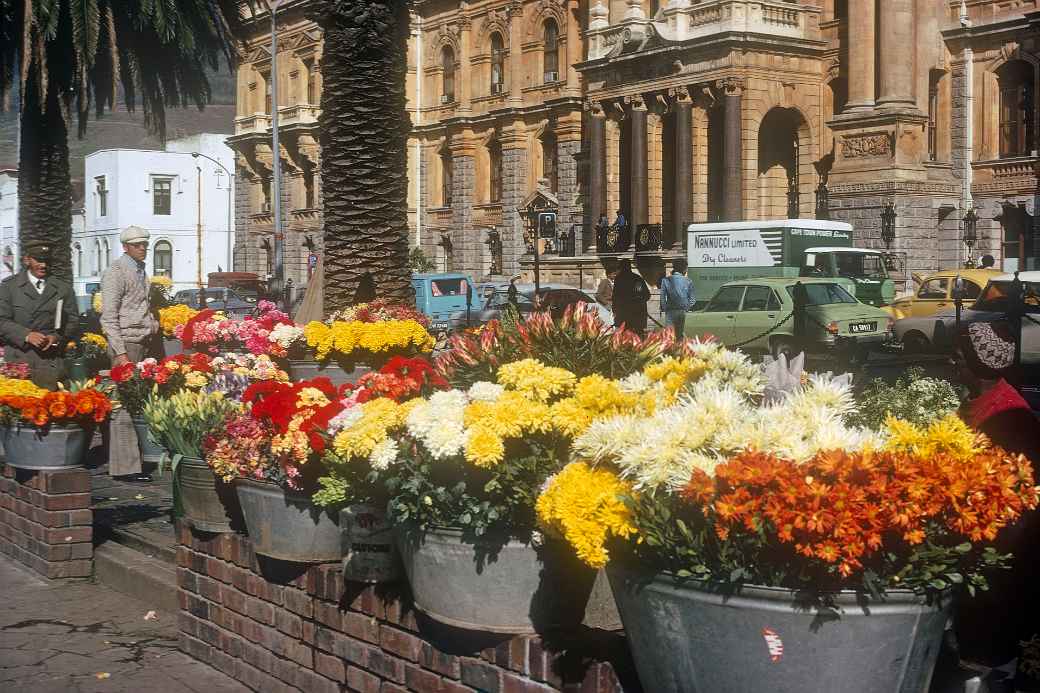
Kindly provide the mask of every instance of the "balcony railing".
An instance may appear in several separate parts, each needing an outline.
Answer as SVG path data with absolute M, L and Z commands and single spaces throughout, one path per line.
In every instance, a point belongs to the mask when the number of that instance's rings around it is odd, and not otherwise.
M 279 125 L 300 124 L 307 124 L 317 122 L 320 111 L 318 106 L 307 104 L 296 104 L 279 109 Z
M 235 134 L 238 135 L 264 132 L 270 129 L 271 125 L 271 119 L 270 115 L 264 114 L 254 114 L 241 117 L 235 119 Z

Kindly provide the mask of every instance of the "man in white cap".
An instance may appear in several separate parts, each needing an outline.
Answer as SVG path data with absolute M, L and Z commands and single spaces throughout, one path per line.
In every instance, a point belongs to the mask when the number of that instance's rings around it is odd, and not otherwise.
M 130 225 L 121 232 L 120 238 L 125 252 L 103 274 L 101 283 L 102 305 L 101 325 L 109 344 L 109 353 L 113 366 L 139 362 L 149 357 L 163 358 L 163 345 L 159 322 L 153 313 L 150 303 L 150 286 L 145 267 L 150 235 L 146 229 Z M 150 475 L 143 473 L 136 432 L 130 416 L 124 408 L 114 412 L 110 425 L 109 452 L 109 475 L 133 481 L 151 481 Z
M 162 344 L 159 323 L 152 311 L 149 300 L 150 288 L 145 263 L 148 251 L 150 234 L 147 230 L 136 226 L 129 226 L 121 232 L 120 238 L 125 252 L 104 272 L 101 283 L 102 307 L 101 325 L 108 343 L 113 367 L 128 362 L 138 362 L 149 357 L 162 358 Z

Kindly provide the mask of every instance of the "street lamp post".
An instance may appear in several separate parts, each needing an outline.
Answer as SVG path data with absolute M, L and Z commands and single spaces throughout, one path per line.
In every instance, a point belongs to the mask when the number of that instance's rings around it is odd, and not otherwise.
M 223 170 L 228 177 L 228 199 L 227 222 L 227 231 L 226 244 L 228 271 L 234 271 L 233 252 L 232 244 L 233 224 L 233 194 L 232 190 L 233 186 L 234 176 L 225 166 L 216 159 L 207 155 L 197 152 L 191 152 L 194 158 L 203 158 L 213 163 Z
M 892 202 L 886 202 L 881 213 L 881 238 L 884 243 L 887 250 L 891 250 L 891 246 L 895 239 L 895 227 L 896 213 Z
M 825 182 L 822 179 L 816 190 L 816 204 L 815 215 L 818 220 L 830 220 L 829 207 L 829 191 Z

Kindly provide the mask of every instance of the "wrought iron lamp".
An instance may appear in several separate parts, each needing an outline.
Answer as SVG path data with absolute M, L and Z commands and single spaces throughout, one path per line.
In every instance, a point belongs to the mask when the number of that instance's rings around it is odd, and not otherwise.
M 963 218 L 963 241 L 967 249 L 967 261 L 973 264 L 973 248 L 978 239 L 977 230 L 978 217 L 974 208 L 969 208 Z
M 886 202 L 881 213 L 881 239 L 885 245 L 886 250 L 891 250 L 891 246 L 896 236 L 895 228 L 896 214 L 894 206 L 892 202 Z
M 825 182 L 822 179 L 816 190 L 816 204 L 815 215 L 818 220 L 830 220 L 829 209 L 829 191 Z

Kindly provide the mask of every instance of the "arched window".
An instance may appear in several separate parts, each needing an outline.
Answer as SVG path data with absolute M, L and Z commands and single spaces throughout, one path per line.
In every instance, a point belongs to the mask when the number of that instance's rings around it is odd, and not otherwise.
M 494 139 L 489 145 L 488 149 L 489 159 L 489 200 L 492 204 L 501 202 L 502 196 L 502 151 L 500 143 Z
M 73 259 L 75 276 L 80 278 L 83 274 L 83 268 L 82 264 L 83 258 L 83 253 L 81 244 L 77 242 L 73 244 Z
M 543 59 L 544 73 L 543 80 L 546 84 L 560 80 L 559 67 L 559 30 L 557 24 L 554 19 L 549 19 L 544 26 L 544 38 Z
M 490 86 L 491 94 L 500 94 L 504 93 L 505 75 L 505 50 L 503 40 L 500 34 L 496 32 L 492 34 L 490 38 L 491 58 L 491 82 Z
M 455 56 L 453 50 L 449 47 L 445 47 L 442 52 L 442 67 L 443 71 L 442 84 L 442 103 L 450 103 L 455 101 Z
M 100 240 L 95 240 L 94 255 L 94 267 L 95 271 L 94 274 L 100 274 L 103 269 L 102 248 Z
M 1034 148 L 1034 120 L 1035 116 L 1034 69 L 1030 64 L 1020 60 L 1013 60 L 1001 67 L 997 74 L 1000 98 L 999 109 L 1000 157 L 1028 156 Z
M 441 207 L 450 207 L 452 203 L 453 175 L 453 164 L 451 152 L 446 149 L 440 153 L 441 175 Z
M 548 181 L 549 188 L 554 194 L 558 192 L 558 166 L 557 143 L 555 136 L 548 132 L 542 139 L 542 178 Z
M 153 252 L 153 272 L 154 276 L 163 276 L 172 278 L 172 246 L 170 242 L 163 240 L 155 244 Z
M 103 269 L 107 269 L 109 265 L 110 261 L 110 248 L 109 241 L 106 237 L 102 242 L 102 249 Z

